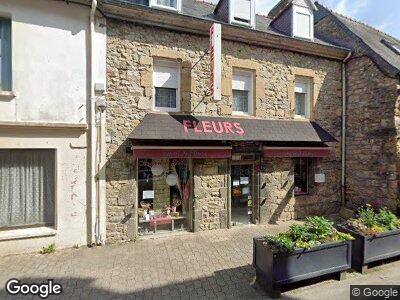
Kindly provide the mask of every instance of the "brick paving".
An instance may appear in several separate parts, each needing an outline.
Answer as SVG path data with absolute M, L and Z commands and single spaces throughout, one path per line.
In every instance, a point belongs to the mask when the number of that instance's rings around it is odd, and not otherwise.
M 270 226 L 248 226 L 240 228 L 174 236 L 155 239 L 141 240 L 134 243 L 93 248 L 67 249 L 50 255 L 32 254 L 9 256 L 0 258 L 0 299 L 17 299 L 6 294 L 4 287 L 7 279 L 16 278 L 24 282 L 42 282 L 50 278 L 63 285 L 64 291 L 61 297 L 67 299 L 234 299 L 267 299 L 267 294 L 254 282 L 255 273 L 251 265 L 252 257 L 252 237 L 285 230 L 290 223 L 284 225 Z M 284 293 L 286 299 L 308 299 L 301 296 L 311 293 L 310 287 Z M 320 284 L 328 286 L 337 283 L 326 281 Z

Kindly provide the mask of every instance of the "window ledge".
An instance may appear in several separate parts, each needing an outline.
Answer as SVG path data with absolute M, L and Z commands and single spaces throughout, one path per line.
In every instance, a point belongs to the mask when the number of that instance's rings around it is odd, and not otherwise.
M 0 100 L 11 100 L 16 97 L 15 93 L 12 91 L 0 91 Z
M 23 239 L 41 237 L 52 236 L 56 235 L 57 231 L 55 229 L 47 227 L 37 227 L 33 228 L 15 229 L 0 231 L 0 241 L 9 240 Z

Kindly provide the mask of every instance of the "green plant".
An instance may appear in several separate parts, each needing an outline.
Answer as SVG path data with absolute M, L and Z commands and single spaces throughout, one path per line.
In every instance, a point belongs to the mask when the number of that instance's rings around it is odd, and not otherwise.
M 386 231 L 394 230 L 400 228 L 400 221 L 395 214 L 394 214 L 386 208 L 382 208 L 376 213 L 369 204 L 367 207 L 359 209 L 359 218 L 349 220 L 346 225 L 351 228 L 364 234 L 369 235 L 374 235 L 379 234 Z
M 399 221 L 395 214 L 394 214 L 386 208 L 382 208 L 376 216 L 376 217 L 378 224 L 385 228 L 389 230 L 394 230 L 398 228 L 399 222 Z
M 39 252 L 42 254 L 51 254 L 56 252 L 56 245 L 53 243 L 51 244 L 46 247 L 42 247 L 41 251 Z
M 314 246 L 333 241 L 339 241 L 352 240 L 353 238 L 351 235 L 338 232 L 333 226 L 333 222 L 330 221 L 323 217 L 309 217 L 303 225 L 293 224 L 286 233 L 282 233 L 275 236 L 266 236 L 266 243 L 279 252 L 291 252 L 297 248 L 309 250 Z
M 366 227 L 371 228 L 372 228 L 377 225 L 377 222 L 376 215 L 373 209 L 370 205 L 366 205 L 368 206 L 365 208 L 361 208 L 359 211 L 359 219 Z

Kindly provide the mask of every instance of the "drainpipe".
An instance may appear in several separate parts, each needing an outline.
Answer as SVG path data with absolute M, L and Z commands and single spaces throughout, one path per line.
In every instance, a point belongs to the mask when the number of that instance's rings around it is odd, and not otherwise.
M 97 185 L 96 170 L 96 152 L 97 145 L 96 140 L 96 105 L 95 88 L 94 84 L 95 80 L 94 71 L 94 49 L 95 19 L 95 15 L 97 7 L 97 0 L 92 0 L 91 8 L 90 13 L 90 28 L 89 51 L 89 58 L 90 66 L 89 64 L 90 80 L 90 101 L 89 105 L 90 117 L 89 123 L 90 137 L 90 205 L 91 209 L 90 211 L 91 219 L 90 217 L 91 225 L 90 223 L 91 233 L 91 245 L 94 245 L 98 244 L 98 227 L 97 229 L 98 222 L 97 193 L 96 189 Z
M 346 64 L 352 55 L 352 52 L 349 52 L 347 56 L 342 63 L 342 137 L 341 158 L 342 162 L 341 175 L 341 206 L 344 207 L 346 200 L 346 173 L 345 175 L 346 169 L 346 119 L 347 103 L 347 99 L 346 68 Z

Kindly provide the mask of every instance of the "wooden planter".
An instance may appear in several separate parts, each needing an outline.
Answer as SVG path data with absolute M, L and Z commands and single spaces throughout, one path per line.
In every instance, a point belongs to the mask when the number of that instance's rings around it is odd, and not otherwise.
M 337 228 L 339 231 L 351 234 L 355 238 L 353 242 L 352 261 L 352 268 L 361 273 L 364 273 L 368 268 L 368 264 L 390 258 L 400 256 L 400 230 L 396 230 L 390 231 L 376 235 L 372 235 L 366 236 L 338 224 Z
M 291 253 L 280 253 L 273 250 L 265 243 L 265 238 L 254 238 L 253 242 L 253 265 L 256 271 L 257 282 L 269 292 L 270 296 L 275 298 L 280 296 L 281 290 L 281 286 L 292 283 L 331 274 L 340 280 L 344 278 L 344 272 L 351 268 L 351 241 L 336 242 L 317 246 L 309 250 L 298 249 Z

